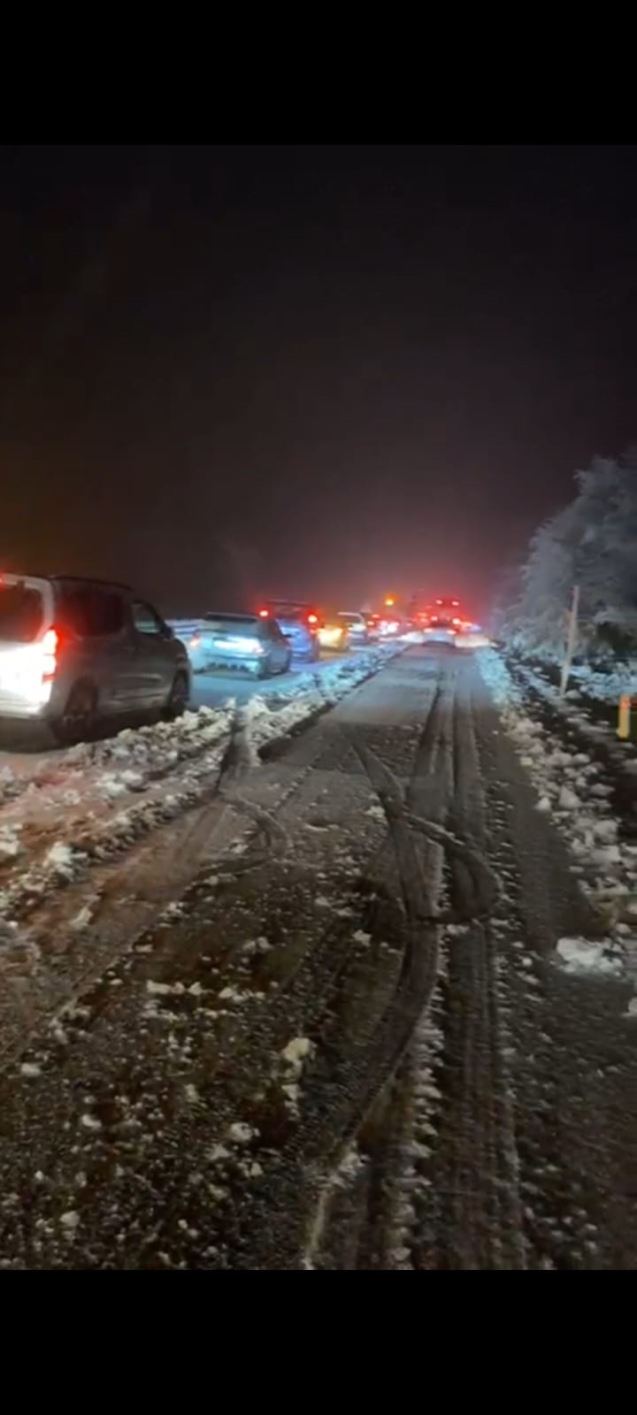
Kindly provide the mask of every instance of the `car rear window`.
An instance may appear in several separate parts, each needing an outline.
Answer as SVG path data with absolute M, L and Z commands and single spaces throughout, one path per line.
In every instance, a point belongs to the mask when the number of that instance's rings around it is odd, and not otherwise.
M 62 587 L 61 610 L 64 622 L 81 638 L 105 637 L 117 634 L 125 627 L 125 605 L 123 597 L 115 591 L 100 588 L 96 586 L 72 586 L 67 584 Z
M 339 612 L 338 618 L 342 618 L 348 623 L 355 624 L 359 624 L 363 622 L 361 615 L 357 613 L 343 612 Z
M 41 591 L 37 588 L 20 583 L 12 584 L 0 584 L 0 641 L 16 643 L 28 643 L 35 639 L 42 628 L 44 613 L 44 603 Z
M 283 620 L 287 622 L 306 622 L 309 611 L 306 606 L 283 604 L 276 603 L 271 606 L 271 612 L 274 618 L 278 620 Z
M 258 619 L 251 617 L 205 614 L 204 619 L 206 627 L 214 632 L 220 637 L 229 637 L 249 634 L 253 635 L 259 631 L 261 626 Z

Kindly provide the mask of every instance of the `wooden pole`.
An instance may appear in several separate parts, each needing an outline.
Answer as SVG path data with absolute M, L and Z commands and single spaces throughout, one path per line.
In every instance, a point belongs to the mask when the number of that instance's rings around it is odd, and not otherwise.
M 623 694 L 620 698 L 618 720 L 617 734 L 620 739 L 625 740 L 629 739 L 631 730 L 631 694 Z
M 571 609 L 570 608 L 567 639 L 564 659 L 562 669 L 559 694 L 560 700 L 564 698 L 568 684 L 576 641 L 577 625 L 579 602 L 579 586 L 576 585 L 573 590 Z

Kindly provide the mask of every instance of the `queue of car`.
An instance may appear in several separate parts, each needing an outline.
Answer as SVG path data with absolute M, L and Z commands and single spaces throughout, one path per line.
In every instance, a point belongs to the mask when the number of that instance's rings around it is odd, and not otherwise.
M 479 626 L 463 623 L 457 600 L 439 600 L 423 614 L 401 619 L 392 602 L 380 615 L 340 609 L 326 614 L 309 602 L 273 599 L 248 612 L 209 611 L 201 617 L 185 645 L 153 606 L 138 596 L 131 587 L 108 581 L 61 575 L 37 576 L 0 573 L 0 718 L 47 722 L 58 739 L 66 743 L 89 738 L 102 719 L 134 715 L 145 719 L 179 716 L 189 704 L 192 672 L 244 670 L 261 679 L 287 673 L 293 665 L 314 664 L 322 653 L 345 652 L 377 640 L 395 638 L 410 629 L 422 630 L 422 642 L 469 647 L 481 646 Z

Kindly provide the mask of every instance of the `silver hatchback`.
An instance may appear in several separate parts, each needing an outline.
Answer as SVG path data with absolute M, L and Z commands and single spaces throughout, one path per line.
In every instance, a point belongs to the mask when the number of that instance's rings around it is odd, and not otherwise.
M 189 646 L 192 665 L 196 671 L 245 668 L 259 678 L 288 672 L 291 666 L 292 650 L 290 643 L 275 620 L 269 617 L 221 612 L 206 614 L 201 621 Z
M 160 713 L 177 717 L 187 705 L 190 693 L 190 668 L 186 649 L 152 606 L 137 597 L 131 588 L 109 582 L 64 576 L 38 577 L 2 574 L 0 578 L 0 718 L 48 721 L 58 738 L 69 743 L 91 735 L 100 719 L 118 716 L 152 717 Z

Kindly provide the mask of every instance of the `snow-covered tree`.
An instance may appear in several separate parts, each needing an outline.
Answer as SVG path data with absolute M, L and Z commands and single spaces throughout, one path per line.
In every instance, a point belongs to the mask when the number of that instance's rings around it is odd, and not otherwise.
M 569 504 L 540 527 L 531 540 L 528 557 L 521 570 L 521 589 L 502 618 L 508 638 L 520 648 L 553 658 L 562 654 L 568 609 L 575 583 L 580 587 L 579 650 L 590 657 L 626 655 L 637 653 L 637 448 L 632 449 L 619 461 L 596 458 L 588 469 L 576 473 L 577 494 Z

